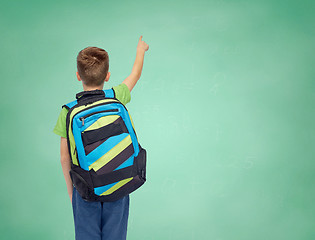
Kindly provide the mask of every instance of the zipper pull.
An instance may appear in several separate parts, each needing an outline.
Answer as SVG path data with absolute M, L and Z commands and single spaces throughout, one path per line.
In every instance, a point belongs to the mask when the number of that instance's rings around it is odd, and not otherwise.
M 80 119 L 82 122 L 82 126 L 84 126 L 84 117 L 81 117 Z

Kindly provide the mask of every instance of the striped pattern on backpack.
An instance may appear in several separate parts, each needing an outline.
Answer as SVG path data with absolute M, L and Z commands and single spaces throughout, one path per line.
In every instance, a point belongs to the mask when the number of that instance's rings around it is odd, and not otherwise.
M 66 122 L 67 130 L 68 147 L 72 163 L 71 166 L 70 175 L 74 185 L 82 198 L 88 201 L 114 201 L 138 189 L 146 180 L 146 150 L 141 148 L 136 135 L 132 119 L 127 109 L 120 101 L 115 98 L 115 93 L 113 89 L 103 90 L 85 91 L 77 94 L 77 100 L 63 106 L 69 109 Z

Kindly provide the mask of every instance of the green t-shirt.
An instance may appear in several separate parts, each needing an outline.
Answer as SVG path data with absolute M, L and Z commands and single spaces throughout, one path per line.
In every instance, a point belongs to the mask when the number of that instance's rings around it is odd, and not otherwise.
M 64 107 L 63 107 L 59 116 L 56 124 L 53 130 L 54 133 L 60 136 L 65 138 L 67 137 L 66 128 L 66 118 L 68 111 L 68 109 Z M 130 102 L 131 98 L 130 92 L 126 84 L 122 83 L 120 85 L 113 87 L 115 94 L 116 98 L 122 103 L 125 105 L 126 104 L 129 102 Z

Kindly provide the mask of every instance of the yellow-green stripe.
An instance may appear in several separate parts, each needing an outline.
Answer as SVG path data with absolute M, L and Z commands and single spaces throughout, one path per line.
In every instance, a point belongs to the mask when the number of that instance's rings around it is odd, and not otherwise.
M 100 118 L 87 128 L 83 132 L 93 130 L 103 127 L 112 123 L 120 117 L 117 115 L 108 115 L 110 116 L 105 116 Z
M 128 178 L 120 181 L 116 184 L 100 195 L 108 195 L 112 193 L 123 186 L 129 182 L 134 178 L 132 177 L 130 178 Z
M 104 155 L 89 166 L 89 170 L 93 169 L 92 168 L 96 171 L 98 170 L 105 165 L 115 157 L 127 147 L 132 143 L 130 135 L 129 135 L 126 137 L 114 147 L 110 150 Z

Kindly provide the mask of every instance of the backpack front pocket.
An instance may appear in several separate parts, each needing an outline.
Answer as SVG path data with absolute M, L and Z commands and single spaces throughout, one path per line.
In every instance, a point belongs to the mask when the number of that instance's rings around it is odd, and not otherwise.
M 86 156 L 87 155 L 111 137 L 119 135 L 124 133 L 128 133 L 128 130 L 124 122 L 120 116 L 116 115 L 108 115 L 110 116 L 105 116 L 100 118 L 81 133 L 82 141 L 85 152 Z

